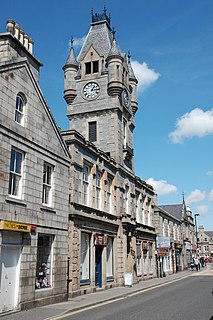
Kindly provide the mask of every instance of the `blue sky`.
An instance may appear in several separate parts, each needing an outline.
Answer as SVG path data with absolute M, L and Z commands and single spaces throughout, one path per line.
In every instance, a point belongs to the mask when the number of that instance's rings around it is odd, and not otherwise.
M 158 204 L 176 204 L 182 202 L 182 194 L 184 193 L 186 202 L 191 208 L 194 213 L 200 213 L 197 224 L 204 225 L 205 230 L 213 230 L 213 86 L 213 0 L 134 0 L 127 2 L 120 0 L 88 0 L 74 1 L 70 0 L 52 1 L 7 0 L 2 2 L 0 14 L 0 31 L 5 32 L 7 18 L 15 20 L 34 41 L 34 54 L 43 64 L 40 77 L 40 85 L 44 95 L 59 126 L 64 129 L 68 129 L 68 121 L 66 117 L 66 105 L 63 99 L 63 73 L 62 68 L 68 56 L 71 35 L 75 38 L 76 53 L 80 52 L 77 45 L 88 32 L 91 20 L 91 9 L 98 13 L 102 11 L 105 3 L 108 12 L 111 16 L 111 25 L 115 27 L 117 42 L 122 52 L 130 52 L 135 73 L 139 80 L 138 100 L 139 104 L 139 109 L 136 115 L 136 127 L 134 136 L 135 146 L 135 174 L 155 186 L 158 196 Z

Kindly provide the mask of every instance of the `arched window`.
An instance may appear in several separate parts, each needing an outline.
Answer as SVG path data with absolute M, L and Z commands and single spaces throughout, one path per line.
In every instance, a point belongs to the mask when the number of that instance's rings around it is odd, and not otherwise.
M 24 109 L 25 101 L 24 97 L 20 94 L 17 94 L 16 101 L 15 119 L 16 122 L 22 125 L 24 124 Z

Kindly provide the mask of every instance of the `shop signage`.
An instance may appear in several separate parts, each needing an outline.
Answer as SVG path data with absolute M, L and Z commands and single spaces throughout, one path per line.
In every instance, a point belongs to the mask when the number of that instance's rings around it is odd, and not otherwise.
M 156 238 L 157 246 L 157 248 L 170 248 L 170 237 L 162 236 L 160 236 Z
M 125 277 L 124 282 L 125 286 L 132 286 L 133 284 L 133 278 L 132 273 L 127 272 L 126 274 L 125 272 Z
M 23 232 L 27 232 L 27 233 L 31 232 L 31 225 L 20 223 L 10 221 L 6 221 L 2 220 L 1 222 L 0 220 L 0 230 L 7 230 Z
M 142 250 L 145 251 L 149 251 L 149 243 L 145 242 L 143 242 L 142 245 Z
M 158 255 L 160 256 L 164 256 L 168 255 L 169 251 L 169 249 L 167 248 L 159 248 L 158 251 Z
M 94 237 L 94 245 L 106 246 L 107 244 L 107 235 L 103 235 L 95 234 Z
M 185 242 L 185 246 L 186 250 L 191 250 L 191 243 L 189 242 Z

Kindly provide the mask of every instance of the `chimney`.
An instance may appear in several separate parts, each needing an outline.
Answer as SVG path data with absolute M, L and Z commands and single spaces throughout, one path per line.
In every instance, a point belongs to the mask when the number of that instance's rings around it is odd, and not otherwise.
M 33 52 L 33 46 L 34 42 L 33 42 L 32 38 L 31 38 L 26 34 L 25 34 L 24 30 L 22 30 L 18 24 L 14 21 L 10 19 L 8 21 L 7 19 L 6 31 L 12 34 L 15 38 L 19 40 L 24 47 L 32 54 Z

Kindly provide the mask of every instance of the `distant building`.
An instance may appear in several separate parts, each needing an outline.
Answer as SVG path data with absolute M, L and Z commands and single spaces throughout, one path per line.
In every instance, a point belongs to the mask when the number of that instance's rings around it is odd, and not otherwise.
M 160 205 L 156 206 L 155 211 L 155 221 L 157 237 L 158 270 L 158 274 L 159 272 L 162 276 L 162 273 L 167 274 L 168 273 L 180 271 L 188 267 L 189 267 L 192 256 L 196 253 L 195 240 L 194 224 L 191 209 L 186 205 L 184 200 L 182 204 L 168 205 Z
M 199 256 L 201 256 L 207 258 L 213 259 L 213 231 L 205 231 L 203 226 L 201 224 L 198 229 L 198 238 Z

